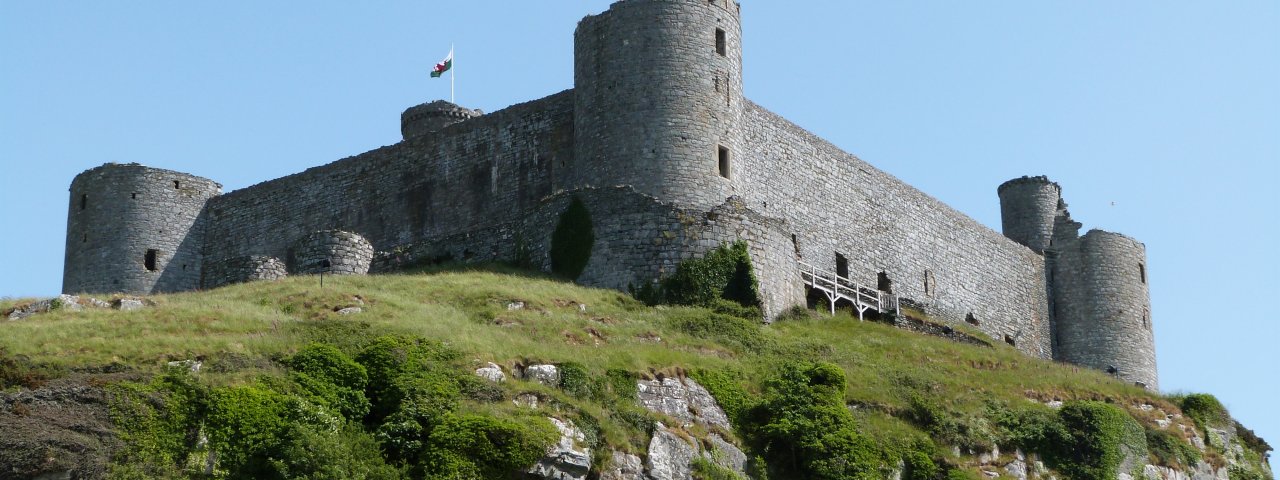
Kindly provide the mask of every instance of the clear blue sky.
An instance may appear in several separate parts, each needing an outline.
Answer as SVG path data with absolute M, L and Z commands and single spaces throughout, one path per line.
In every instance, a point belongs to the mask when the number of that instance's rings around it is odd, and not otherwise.
M 1272 0 L 1213 2 L 1133 1 L 961 2 L 745 1 L 742 5 L 746 96 L 998 230 L 997 184 L 1016 176 L 1045 174 L 1060 183 L 1074 217 L 1086 226 L 1129 234 L 1147 244 L 1161 386 L 1167 391 L 1207 391 L 1218 395 L 1245 424 L 1280 446 L 1278 323 L 1280 213 L 1280 4 Z M 0 296 L 52 295 L 60 290 L 68 184 L 77 173 L 106 162 L 135 162 L 209 177 L 229 191 L 399 141 L 399 113 L 408 106 L 448 96 L 448 80 L 428 78 L 427 71 L 456 43 L 457 103 L 490 111 L 572 87 L 572 33 L 578 18 L 606 9 L 606 1 L 556 2 L 252 2 L 82 2 L 0 1 Z

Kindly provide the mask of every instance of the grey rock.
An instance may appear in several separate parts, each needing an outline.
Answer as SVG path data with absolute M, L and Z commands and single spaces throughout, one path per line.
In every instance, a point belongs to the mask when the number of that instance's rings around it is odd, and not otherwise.
M 123 311 L 131 311 L 140 309 L 145 306 L 144 302 L 140 299 L 131 297 L 123 297 L 115 301 L 113 308 Z
M 508 303 L 506 307 L 508 311 L 520 310 L 525 307 L 525 302 L 515 301 L 517 302 L 512 302 Z
M 475 370 L 476 375 L 496 383 L 505 382 L 506 377 L 500 366 L 491 362 L 484 367 Z
M 1012 477 L 1021 480 L 1026 480 L 1029 474 L 1028 467 L 1024 454 L 1019 450 L 1015 450 L 1014 460 L 1005 465 L 1004 470 Z
M 683 480 L 691 478 L 692 469 L 691 465 L 692 461 L 697 454 L 697 447 L 691 444 L 682 437 L 668 430 L 665 425 L 659 423 L 650 441 L 646 465 L 646 469 L 651 480 Z
M 556 365 L 546 364 L 538 364 L 529 366 L 524 369 L 524 377 L 542 384 L 553 387 L 558 387 L 560 380 L 560 374 Z
M 570 421 L 547 417 L 561 434 L 559 441 L 548 449 L 547 454 L 530 469 L 528 473 L 544 479 L 561 480 L 584 480 L 589 472 L 591 465 L 591 450 L 579 444 L 585 440 L 585 435 Z
M 725 414 L 707 390 L 692 379 L 684 378 L 667 377 L 660 380 L 638 380 L 638 393 L 640 404 L 651 411 L 666 414 L 684 421 L 685 425 L 696 423 L 719 428 L 729 432 L 733 430 Z
M 175 369 L 187 370 L 191 373 L 198 373 L 202 367 L 202 362 L 195 360 L 187 359 L 189 360 L 173 361 L 167 362 L 167 367 Z
M 713 433 L 706 438 L 713 448 L 713 451 L 704 451 L 703 454 L 709 459 L 722 466 L 740 474 L 745 474 L 746 466 L 748 459 L 746 454 L 735 445 L 727 441 L 717 434 Z
M 337 310 L 336 313 L 340 315 L 348 315 L 360 313 L 363 311 L 361 307 L 356 307 L 347 307 Z
M 639 456 L 616 451 L 611 452 L 611 466 L 601 471 L 600 480 L 644 480 L 644 464 Z
M 528 408 L 537 408 L 539 403 L 539 396 L 528 392 L 519 394 L 513 399 L 513 403 L 518 406 Z

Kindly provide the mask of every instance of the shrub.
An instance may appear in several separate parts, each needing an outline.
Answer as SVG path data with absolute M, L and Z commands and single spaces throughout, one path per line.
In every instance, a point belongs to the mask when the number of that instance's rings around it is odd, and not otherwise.
M 846 386 L 845 374 L 837 365 L 823 363 L 791 363 L 783 366 L 778 374 L 766 382 L 762 401 L 748 412 L 745 431 L 749 441 L 767 459 L 770 472 L 784 478 L 852 479 L 880 477 L 881 452 L 872 441 L 858 432 L 852 415 L 844 404 L 843 396 Z
M 1256 435 L 1254 431 L 1245 427 L 1238 422 L 1235 422 L 1235 426 L 1242 444 L 1247 448 L 1258 454 L 1261 457 L 1265 457 L 1268 452 L 1273 450 L 1271 446 L 1262 438 Z
M 904 474 L 903 478 L 907 480 L 933 480 L 941 473 L 940 469 L 926 453 L 918 451 L 910 451 L 903 455 L 904 470 Z
M 315 480 L 367 479 L 372 480 L 401 478 L 400 472 L 385 463 L 377 444 L 371 436 L 357 427 L 348 425 L 336 433 L 306 425 L 301 425 L 291 431 L 290 440 L 282 449 L 280 460 L 273 460 L 273 466 L 284 478 L 301 478 Z
M 756 403 L 756 399 L 748 393 L 739 380 L 740 376 L 728 372 L 703 369 L 698 369 L 690 372 L 690 376 L 707 390 L 721 407 L 726 415 L 735 426 L 741 426 L 746 414 Z
M 1047 407 L 1033 406 L 1013 410 L 1002 404 L 988 405 L 989 413 L 996 425 L 1000 438 L 1000 444 L 1023 449 L 1024 451 L 1049 452 L 1065 442 L 1068 434 L 1060 416 L 1053 410 Z
M 908 417 L 917 425 L 928 432 L 940 442 L 975 450 L 991 450 L 996 444 L 996 434 L 991 424 L 984 416 L 972 414 L 964 414 L 951 411 L 938 404 L 933 398 L 913 391 L 909 397 Z
M 447 416 L 442 423 L 432 430 L 424 450 L 424 463 L 429 469 L 452 470 L 478 473 L 480 478 L 505 478 L 515 471 L 527 469 L 543 456 L 548 448 L 559 436 L 555 428 L 542 417 L 524 417 L 519 421 L 486 415 L 465 414 Z
M 730 245 L 723 245 L 707 253 L 703 258 L 685 260 L 678 265 L 675 273 L 662 281 L 662 297 L 664 301 L 676 304 L 714 307 L 717 299 L 725 299 L 747 307 L 758 306 L 760 302 L 758 284 L 753 271 L 746 243 L 741 240 Z
M 586 399 L 597 399 L 602 396 L 603 384 L 593 379 L 584 365 L 576 362 L 566 362 L 558 365 L 560 376 L 559 388 L 575 398 Z
M 349 419 L 358 420 L 369 412 L 369 402 L 364 393 L 368 383 L 368 376 L 365 368 L 331 345 L 313 344 L 304 348 L 284 363 L 295 370 L 290 376 L 308 395 L 308 399 L 334 409 Z
M 1052 457 L 1056 464 L 1055 468 L 1071 478 L 1105 479 L 1112 480 L 1117 477 L 1117 470 L 1127 455 L 1139 455 L 1145 459 L 1146 440 L 1141 426 L 1123 410 L 1111 404 L 1093 401 L 1067 402 L 1059 411 L 1067 436 Z
M 129 471 L 142 477 L 153 478 L 176 476 L 192 452 L 201 419 L 204 414 L 207 391 L 198 385 L 189 374 L 181 370 L 173 370 L 146 383 L 120 382 L 107 388 L 110 417 L 128 448 L 122 449 L 114 460 L 113 469 Z
M 589 211 L 579 198 L 574 197 L 566 209 L 561 215 L 552 236 L 549 254 L 552 272 L 574 280 L 578 278 L 585 269 L 589 261 L 594 240 L 592 221 Z
M 355 360 L 366 369 L 368 376 L 366 394 L 371 405 L 370 415 L 375 422 L 384 418 L 394 412 L 406 394 L 396 384 L 399 378 L 407 372 L 423 372 L 439 370 L 442 363 L 459 359 L 459 353 L 437 342 L 414 336 L 383 336 L 375 340 L 356 356 Z M 456 398 L 456 384 L 452 390 Z
M 1179 406 L 1185 415 L 1190 417 L 1202 431 L 1212 425 L 1225 425 L 1230 418 L 1226 409 L 1217 398 L 1210 394 L 1200 393 L 1193 393 L 1182 398 Z
M 1164 430 L 1147 428 L 1145 432 L 1148 449 L 1157 460 L 1157 464 L 1176 468 L 1194 466 L 1201 458 L 1201 452 L 1186 441 L 1176 435 Z
M 234 478 L 280 478 L 272 461 L 283 457 L 282 449 L 287 443 L 288 433 L 293 420 L 291 400 L 286 396 L 258 386 L 239 386 L 212 390 L 210 394 L 209 407 L 206 424 L 210 445 L 219 454 L 219 464 Z

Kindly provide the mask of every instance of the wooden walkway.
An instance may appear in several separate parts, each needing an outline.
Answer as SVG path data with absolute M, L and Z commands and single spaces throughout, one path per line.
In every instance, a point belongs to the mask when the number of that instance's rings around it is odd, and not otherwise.
M 831 312 L 834 316 L 836 302 L 840 300 L 849 301 L 857 311 L 859 319 L 863 319 L 864 312 L 871 310 L 882 313 L 889 312 L 896 314 L 900 313 L 897 296 L 893 294 L 858 284 L 850 279 L 838 275 L 834 272 L 823 270 L 805 262 L 798 261 L 801 276 L 806 285 L 824 293 L 828 298 Z

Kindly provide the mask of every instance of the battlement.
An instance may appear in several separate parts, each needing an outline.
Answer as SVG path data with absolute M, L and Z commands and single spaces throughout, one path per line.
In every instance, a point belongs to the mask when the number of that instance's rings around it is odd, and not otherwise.
M 1018 186 L 1049 186 L 1060 192 L 1061 188 L 1058 183 L 1052 181 L 1046 176 L 1024 176 L 1009 180 L 1003 183 L 997 187 L 997 193 L 1002 194 L 1006 189 Z
M 401 114 L 401 124 L 402 138 L 406 140 L 437 131 L 450 125 L 483 115 L 481 111 L 470 109 L 442 100 L 437 100 L 408 108 Z

